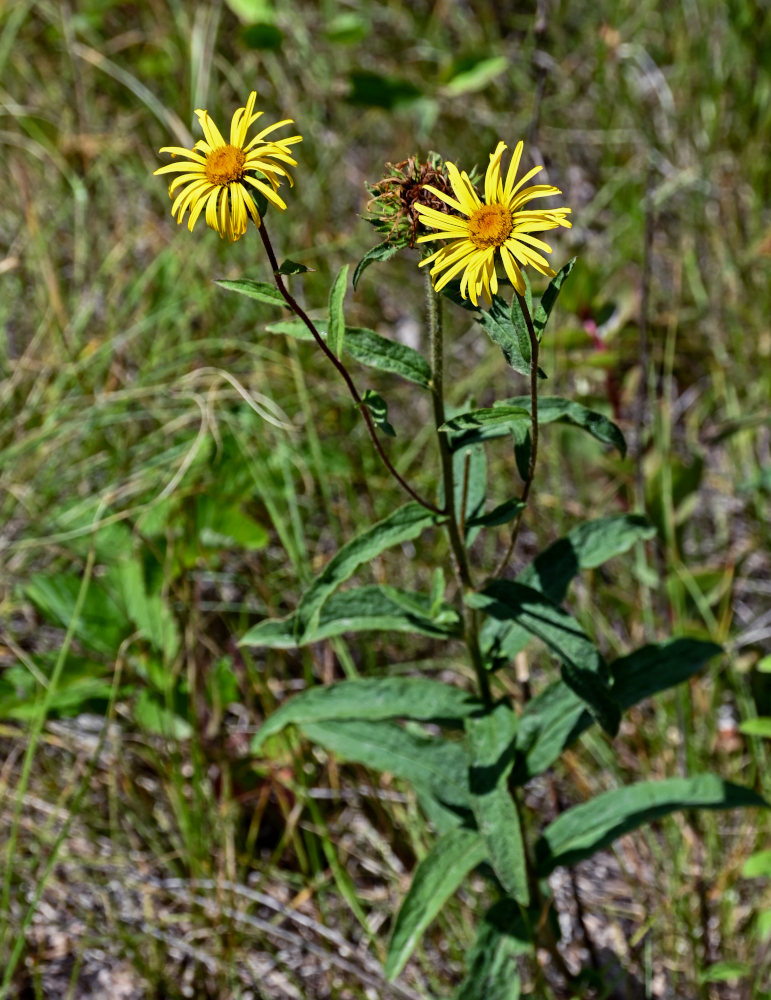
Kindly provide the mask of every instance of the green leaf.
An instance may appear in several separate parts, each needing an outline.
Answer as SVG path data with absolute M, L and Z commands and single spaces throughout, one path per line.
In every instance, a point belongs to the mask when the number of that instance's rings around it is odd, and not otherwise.
M 281 49 L 285 33 L 276 25 L 268 22 L 250 24 L 242 30 L 242 37 L 245 44 L 250 48 L 258 50 L 277 51 Z
M 619 515 L 581 523 L 542 552 L 517 578 L 517 582 L 525 584 L 543 593 L 555 603 L 560 603 L 565 597 L 570 582 L 582 570 L 595 568 L 610 559 L 627 551 L 635 542 L 654 536 L 655 530 L 642 515 Z M 482 626 L 480 637 L 483 652 L 489 660 L 504 662 L 510 660 L 528 643 L 530 637 L 528 632 L 514 623 L 489 619 Z
M 594 723 L 579 697 L 561 680 L 548 686 L 527 704 L 521 716 L 517 736 L 517 749 L 520 755 L 514 778 L 516 784 L 523 784 L 552 765 L 564 750 Z M 720 652 L 720 647 L 710 642 L 679 637 L 660 644 L 647 645 L 626 656 L 617 658 L 608 666 L 613 679 L 612 694 L 623 710 L 658 692 L 677 685 L 700 670 L 708 659 Z
M 771 739 L 771 717 L 756 717 L 758 718 L 747 719 L 740 723 L 739 728 L 740 732 L 746 735 L 757 736 L 764 738 Z
M 257 753 L 266 740 L 289 725 L 303 726 L 312 722 L 326 722 L 334 720 L 364 720 L 368 722 L 398 718 L 424 721 L 461 720 L 481 707 L 479 701 L 461 689 L 430 679 L 406 677 L 360 678 L 310 689 L 289 699 L 264 722 L 252 741 L 252 752 Z
M 685 778 L 673 778 L 660 781 L 645 781 L 603 793 L 566 811 L 547 827 L 536 844 L 536 866 L 540 875 L 545 876 L 561 865 L 573 865 L 606 847 L 619 837 L 642 825 L 678 810 L 695 808 L 724 809 L 743 807 L 769 807 L 764 799 L 752 790 L 724 781 L 711 773 Z
M 327 343 L 337 359 L 341 357 L 346 329 L 344 313 L 344 302 L 346 291 L 349 265 L 345 264 L 338 273 L 331 288 L 329 298 Z
M 448 433 L 451 448 L 457 448 L 504 436 L 510 433 L 515 425 L 529 427 L 531 422 L 529 409 L 519 406 L 504 407 L 500 406 L 469 411 L 447 421 L 440 427 L 440 431 Z
M 422 97 L 422 91 L 409 80 L 363 70 L 351 72 L 349 78 L 351 86 L 347 99 L 352 104 L 361 106 L 382 108 L 390 110 L 413 104 Z
M 525 506 L 523 502 L 517 499 L 510 499 L 497 506 L 487 513 L 482 513 L 467 519 L 466 524 L 467 527 L 477 526 L 482 527 L 487 527 L 498 526 L 507 523 L 513 519 Z
M 125 611 L 120 606 L 119 601 L 100 587 L 98 582 L 92 582 L 88 589 L 79 619 L 74 625 L 74 636 L 88 649 L 114 658 L 122 642 L 132 629 Z M 26 597 L 33 602 L 48 622 L 67 629 L 73 617 L 82 581 L 78 575 L 65 573 L 46 574 L 37 573 L 32 575 L 24 590 Z
M 415 538 L 427 528 L 441 523 L 445 518 L 428 510 L 416 502 L 409 502 L 342 547 L 313 582 L 303 596 L 297 611 L 296 625 L 298 638 L 302 640 L 317 627 L 322 606 L 335 590 L 363 564 L 367 563 L 389 548 Z
M 261 302 L 282 308 L 286 308 L 287 304 L 278 289 L 269 284 L 248 279 L 221 279 L 214 282 L 226 290 L 234 291 Z
M 462 509 L 466 544 L 471 545 L 480 529 L 468 523 L 484 511 L 487 486 L 487 464 L 485 450 L 480 445 L 454 451 L 453 460 L 455 507 L 460 517 Z M 465 510 L 463 508 L 465 492 Z
M 751 975 L 752 971 L 750 967 L 747 963 L 736 960 L 725 960 L 711 965 L 700 975 L 699 980 L 702 984 L 710 983 L 734 981 Z
M 523 355 L 518 331 L 512 321 L 510 309 L 505 300 L 494 294 L 490 308 L 481 312 L 478 317 L 478 321 L 483 327 L 492 341 L 500 347 L 508 364 L 518 373 L 529 376 L 530 372 L 530 360 Z M 547 378 L 540 368 L 538 374 L 540 378 Z
M 282 275 L 293 275 L 312 271 L 313 269 L 301 263 L 286 258 L 279 267 L 276 273 Z
M 295 614 L 282 619 L 268 619 L 251 628 L 240 641 L 238 645 L 282 649 L 288 649 L 351 632 L 386 631 L 413 633 L 440 638 L 458 637 L 460 633 L 459 617 L 454 608 L 441 601 L 435 607 L 430 598 L 425 595 L 383 585 L 369 585 L 333 594 L 323 605 L 317 626 L 299 642 Z
M 620 710 L 609 689 L 609 672 L 602 656 L 583 631 L 575 619 L 537 590 L 517 582 L 498 580 L 491 583 L 480 592 L 467 595 L 469 605 L 483 610 L 492 617 L 504 621 L 514 621 L 527 631 L 541 639 L 562 662 L 562 679 L 585 703 L 602 727 L 612 736 L 616 734 L 620 720 Z
M 492 80 L 506 70 L 510 63 L 506 56 L 490 56 L 486 54 L 465 57 L 453 65 L 450 78 L 443 88 L 445 94 L 454 97 L 481 90 L 487 86 Z
M 359 281 L 364 271 L 374 262 L 379 261 L 384 262 L 392 258 L 401 248 L 386 241 L 369 250 L 359 262 L 354 272 L 352 282 L 355 291 Z
M 542 296 L 533 318 L 533 324 L 536 335 L 540 341 L 552 310 L 565 280 L 571 272 L 576 262 L 575 256 L 561 268 L 552 280 Z
M 396 437 L 396 433 L 388 418 L 388 407 L 386 401 L 377 393 L 368 388 L 363 395 L 363 402 L 369 411 L 376 426 L 389 436 Z
M 480 924 L 476 940 L 467 956 L 468 973 L 454 995 L 454 1000 L 519 1000 L 521 993 L 521 982 L 516 963 L 517 957 L 532 954 L 533 948 L 520 907 L 511 899 L 502 899 L 493 905 L 484 916 Z
M 386 979 L 392 980 L 401 972 L 424 931 L 470 872 L 486 858 L 486 846 L 477 831 L 459 827 L 443 835 L 416 868 L 411 885 L 397 916 L 389 945 L 385 968 Z
M 139 693 L 135 703 L 133 712 L 135 721 L 149 731 L 170 739 L 181 740 L 189 739 L 193 733 L 192 727 L 188 721 L 170 709 L 155 695 L 143 688 Z
M 472 807 L 479 831 L 485 842 L 491 864 L 505 892 L 525 907 L 529 904 L 529 894 L 526 857 L 517 807 L 508 788 L 508 776 L 513 768 L 517 719 L 508 704 L 500 703 L 490 711 L 467 716 L 465 722 L 471 765 L 469 775 Z
M 365 328 L 346 327 L 343 351 L 359 362 L 373 368 L 398 375 L 426 388 L 430 386 L 431 373 L 429 364 L 421 354 L 408 346 L 391 340 Z M 313 340 L 312 335 L 303 322 L 299 320 L 289 320 L 272 324 L 266 328 L 269 332 L 278 333 L 302 340 Z M 316 321 L 316 326 L 322 338 L 326 339 L 326 329 L 323 322 Z
M 753 854 L 744 863 L 741 874 L 745 878 L 750 878 L 767 877 L 771 876 L 771 849 L 767 849 Z
M 470 795 L 468 787 L 468 756 L 460 743 L 416 734 L 400 725 L 386 721 L 335 720 L 303 723 L 301 729 L 307 738 L 346 759 L 404 779 L 418 789 L 426 789 L 442 802 L 461 808 L 470 807 Z
M 601 413 L 591 410 L 576 402 L 557 396 L 540 396 L 538 402 L 538 425 L 556 422 L 571 424 L 584 430 L 603 443 L 609 444 L 616 448 L 623 457 L 627 451 L 623 435 L 618 427 Z M 529 415 L 531 411 L 531 400 L 529 396 L 519 396 L 495 403 L 493 409 L 523 408 Z M 502 430 L 498 436 L 502 436 L 506 430 Z
M 516 332 L 520 352 L 529 369 L 532 359 L 532 348 L 528 328 L 527 317 L 520 302 L 519 297 L 515 294 L 512 300 L 510 312 L 510 316 L 512 324 Z

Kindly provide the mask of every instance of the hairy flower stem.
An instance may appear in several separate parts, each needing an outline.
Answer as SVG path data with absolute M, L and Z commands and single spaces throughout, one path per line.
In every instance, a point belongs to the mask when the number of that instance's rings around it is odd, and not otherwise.
M 538 382 L 539 352 L 539 342 L 535 332 L 530 311 L 523 296 L 515 291 L 527 328 L 531 347 L 530 374 L 531 426 L 530 432 L 531 442 L 527 476 L 521 498 L 523 505 L 527 504 L 535 473 L 539 439 L 537 386 Z M 493 577 L 500 576 L 510 560 L 515 548 L 525 508 L 524 505 L 517 515 L 513 526 L 510 542 L 507 550 L 494 572 Z
M 374 446 L 387 469 L 399 484 L 411 497 L 425 508 L 435 513 L 441 513 L 438 507 L 421 497 L 404 479 L 396 470 L 385 451 L 380 441 L 370 412 L 357 390 L 350 374 L 344 364 L 327 345 L 311 319 L 287 289 L 279 272 L 279 266 L 263 220 L 258 229 L 272 269 L 276 286 L 290 309 L 305 325 L 311 333 L 318 346 L 330 361 L 342 377 L 363 417 Z
M 439 430 L 445 422 L 444 393 L 443 326 L 440 296 L 433 290 L 430 275 L 426 274 L 426 295 L 431 351 L 431 391 L 435 426 L 440 456 L 444 499 L 444 513 L 448 516 L 447 528 L 457 576 L 463 591 L 470 591 L 474 589 L 465 543 L 459 525 L 459 513 L 456 509 L 453 467 L 453 459 L 446 432 Z M 481 696 L 487 708 L 492 705 L 488 674 L 486 670 L 479 643 L 477 612 L 462 605 L 461 614 L 465 642 L 476 674 Z

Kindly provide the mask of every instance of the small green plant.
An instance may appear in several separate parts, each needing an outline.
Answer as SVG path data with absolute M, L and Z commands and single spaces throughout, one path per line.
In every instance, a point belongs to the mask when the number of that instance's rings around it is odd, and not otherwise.
M 209 226 L 233 242 L 246 234 L 251 218 L 262 240 L 274 283 L 245 279 L 219 281 L 222 287 L 294 315 L 270 326 L 287 337 L 313 341 L 344 381 L 380 457 L 408 499 L 406 503 L 342 546 L 305 590 L 291 616 L 257 623 L 241 640 L 243 646 L 290 649 L 342 635 L 378 631 L 413 633 L 465 649 L 473 690 L 423 676 L 399 675 L 353 679 L 307 690 L 282 704 L 254 736 L 252 753 L 270 753 L 290 725 L 338 756 L 399 777 L 411 785 L 436 834 L 435 844 L 419 864 L 391 929 L 385 966 L 388 978 L 399 976 L 427 927 L 471 872 L 480 871 L 489 884 L 488 902 L 455 1000 L 514 1000 L 521 995 L 523 970 L 542 998 L 550 993 L 556 971 L 574 990 L 588 988 L 591 977 L 571 974 L 561 956 L 548 877 L 557 867 L 575 865 L 637 827 L 678 810 L 766 806 L 758 794 L 709 773 L 639 782 L 605 791 L 545 822 L 526 804 L 523 786 L 548 770 L 583 733 L 596 724 L 613 739 L 625 710 L 651 695 L 684 682 L 721 650 L 713 643 L 683 636 L 651 644 L 607 662 L 589 633 L 562 605 L 574 578 L 652 537 L 655 530 L 641 514 L 630 513 L 579 523 L 537 555 L 514 577 L 510 569 L 524 520 L 537 504 L 536 475 L 544 426 L 559 421 L 625 453 L 624 436 L 609 418 L 567 398 L 541 394 L 541 348 L 556 301 L 576 262 L 554 271 L 543 255 L 552 250 L 537 234 L 569 224 L 569 208 L 533 209 L 531 202 L 560 193 L 548 184 L 526 184 L 541 168 L 518 177 L 523 145 L 519 142 L 504 176 L 502 141 L 490 157 L 481 198 L 469 176 L 451 163 L 404 161 L 373 189 L 372 218 L 385 240 L 366 255 L 353 272 L 354 289 L 370 263 L 386 261 L 407 245 L 440 243 L 420 264 L 432 265 L 426 281 L 427 354 L 363 328 L 346 326 L 344 304 L 349 272 L 346 264 L 332 283 L 326 318 L 313 319 L 291 292 L 286 279 L 305 269 L 289 260 L 280 264 L 264 222 L 267 206 L 286 208 L 277 192 L 300 136 L 268 142 L 273 125 L 248 142 L 247 131 L 256 119 L 254 94 L 234 115 L 228 143 L 204 111 L 197 112 L 206 136 L 193 150 L 170 149 L 187 160 L 160 169 L 179 174 L 170 187 L 178 222 L 188 210 L 190 230 L 201 213 Z M 529 386 L 528 393 L 449 413 L 445 397 L 443 311 L 446 302 L 466 311 Z M 400 473 L 382 438 L 396 436 L 385 399 L 373 390 L 360 391 L 348 366 L 350 359 L 402 378 L 430 399 L 436 454 L 435 488 L 428 495 Z M 342 586 L 381 554 L 430 532 L 445 534 L 449 562 L 426 567 L 431 589 L 413 592 L 384 583 Z M 524 683 L 514 700 L 500 681 L 532 639 L 539 639 L 559 668 L 535 697 Z M 487 483 L 486 444 L 507 439 L 523 485 L 517 492 L 494 495 L 496 483 Z M 496 547 L 474 544 L 478 536 L 509 526 L 507 540 L 483 566 L 478 557 Z M 526 276 L 527 265 L 551 280 L 538 296 Z M 538 960 L 545 952 L 552 957 L 550 981 Z M 736 972 L 712 968 L 713 979 Z

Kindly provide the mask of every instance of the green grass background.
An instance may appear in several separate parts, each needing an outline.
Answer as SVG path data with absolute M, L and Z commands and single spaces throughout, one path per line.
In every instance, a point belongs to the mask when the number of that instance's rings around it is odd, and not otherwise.
M 267 217 L 276 250 L 315 269 L 291 281 L 308 308 L 324 310 L 331 276 L 378 241 L 361 216 L 384 163 L 433 149 L 464 168 L 483 167 L 499 138 L 545 166 L 574 212 L 574 228 L 553 238 L 555 262 L 579 255 L 544 352 L 550 390 L 614 415 L 631 440 L 642 415 L 643 438 L 624 461 L 571 432 L 548 428 L 519 563 L 583 518 L 645 507 L 660 531 L 656 547 L 583 578 L 570 604 L 609 654 L 676 633 L 710 637 L 727 650 L 697 682 L 633 711 L 614 746 L 595 734 L 569 755 L 558 777 L 568 801 L 638 778 L 711 770 L 771 795 L 767 739 L 737 730 L 746 720 L 771 715 L 771 678 L 761 659 L 771 650 L 769 523 L 771 512 L 771 220 L 769 7 L 742 1 L 544 3 L 140 2 L 7 2 L 0 14 L 0 368 L 0 720 L 0 826 L 5 846 L 0 946 L 8 996 L 47 996 L 56 966 L 47 925 L 68 927 L 66 984 L 76 998 L 95 946 L 130 970 L 146 997 L 279 995 L 288 988 L 248 970 L 250 952 L 281 952 L 270 931 L 248 924 L 257 904 L 231 887 L 260 886 L 380 958 L 390 915 L 432 837 L 409 796 L 359 769 L 341 766 L 296 740 L 257 762 L 248 756 L 249 732 L 298 685 L 414 667 L 463 683 L 461 653 L 393 636 L 268 655 L 235 647 L 249 624 L 293 610 L 302 588 L 338 546 L 402 500 L 375 457 L 341 383 L 308 344 L 295 344 L 265 329 L 279 315 L 216 287 L 214 278 L 270 279 L 256 232 L 230 246 L 199 222 L 194 235 L 173 222 L 157 149 L 198 138 L 192 109 L 205 106 L 222 127 L 253 88 L 268 121 L 292 116 L 304 138 L 286 213 Z M 620 887 L 590 906 L 651 997 L 756 997 L 769 988 L 770 866 L 743 869 L 748 857 L 768 845 L 768 820 L 748 814 L 675 819 L 626 840 L 614 855 Z M 388 264 L 373 264 L 346 303 L 347 320 L 424 348 L 418 254 L 406 252 Z M 527 391 L 464 314 L 448 318 L 449 402 L 458 406 Z M 448 996 L 472 935 L 476 899 L 469 893 L 444 913 L 404 977 L 417 996 Z M 436 480 L 424 398 L 363 369 L 356 378 L 386 396 L 398 438 L 388 446 L 401 472 L 430 493 Z M 279 954 L 276 968 L 302 997 L 391 996 L 342 969 L 310 979 Z M 428 588 L 431 560 L 448 558 L 438 542 L 424 542 L 415 560 L 391 555 L 374 565 L 367 579 Z M 491 492 L 499 502 L 517 489 L 508 455 L 491 449 Z M 108 887 L 117 877 L 136 898 L 138 917 L 126 918 Z M 505 541 L 503 531 L 474 550 L 489 566 Z M 139 872 L 158 883 L 152 892 L 129 882 Z M 109 714 L 109 731 L 83 726 Z

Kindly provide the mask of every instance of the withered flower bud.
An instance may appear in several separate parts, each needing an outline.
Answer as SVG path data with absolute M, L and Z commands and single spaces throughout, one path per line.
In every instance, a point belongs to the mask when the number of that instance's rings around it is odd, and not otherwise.
M 396 164 L 386 163 L 387 175 L 374 185 L 366 185 L 371 198 L 367 204 L 367 220 L 380 232 L 384 234 L 386 242 L 394 246 L 414 248 L 421 221 L 415 208 L 418 203 L 429 206 L 441 212 L 450 214 L 449 206 L 425 187 L 429 185 L 443 192 L 452 194 L 442 158 L 436 152 L 429 152 L 426 162 L 421 162 L 416 155 Z

